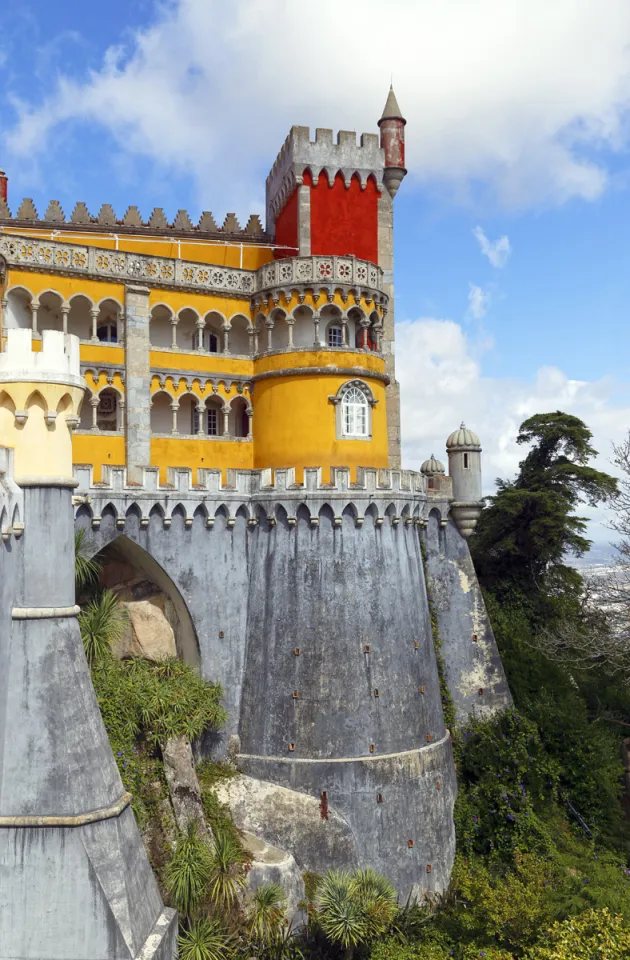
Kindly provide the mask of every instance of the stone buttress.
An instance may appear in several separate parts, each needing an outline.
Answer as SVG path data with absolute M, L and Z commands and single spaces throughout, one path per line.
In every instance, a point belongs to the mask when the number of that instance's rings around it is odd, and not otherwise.
M 164 908 L 100 717 L 79 632 L 74 583 L 74 539 L 70 429 L 76 423 L 85 385 L 79 374 L 78 341 L 59 332 L 44 331 L 41 353 L 32 353 L 30 331 L 9 331 L 7 348 L 0 356 L 0 437 L 7 446 L 2 453 L 4 473 L 0 473 L 0 514 L 3 518 L 0 563 L 0 869 L 0 960 L 154 960 L 173 957 L 176 922 L 174 911 Z

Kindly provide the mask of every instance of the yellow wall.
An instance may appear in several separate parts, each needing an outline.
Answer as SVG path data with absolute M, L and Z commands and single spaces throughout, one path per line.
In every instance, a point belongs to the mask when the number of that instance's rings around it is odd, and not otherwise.
M 16 479 L 29 477 L 46 478 L 72 478 L 72 435 L 66 417 L 75 417 L 84 393 L 84 388 L 61 383 L 37 382 L 15 382 L 11 383 L 0 383 L 0 436 L 3 444 L 14 448 L 14 466 Z M 56 412 L 58 417 L 49 425 L 44 418 L 48 411 Z M 24 423 L 20 424 L 15 417 L 16 412 L 25 411 L 28 415 Z
M 226 468 L 253 469 L 253 443 L 245 440 L 225 440 L 203 437 L 198 439 L 157 437 L 151 440 L 151 464 L 160 467 L 160 482 L 167 482 L 167 467 L 185 467 L 193 469 L 193 483 L 197 482 L 197 472 L 198 468 L 211 469 L 221 469 L 225 475 Z
M 94 482 L 102 482 L 102 466 L 125 466 L 125 438 L 119 434 L 102 432 L 104 433 L 74 433 L 72 445 L 72 459 L 75 464 L 92 464 L 94 468 Z
M 58 242 L 64 242 L 98 247 L 112 250 L 117 249 L 121 251 L 225 266 L 238 267 L 242 265 L 243 269 L 256 269 L 273 258 L 273 251 L 269 246 L 249 244 L 244 240 L 241 260 L 241 246 L 238 241 L 227 244 L 202 240 L 173 242 L 166 238 L 152 237 L 126 237 L 120 233 L 121 227 L 110 228 L 104 227 L 103 233 L 82 233 L 80 226 L 76 225 L 72 232 L 63 230 L 57 233 L 54 239 Z M 50 240 L 52 231 L 46 231 L 21 227 L 5 227 L 5 232 L 46 240 Z M 118 247 L 113 235 L 114 231 L 118 237 Z
M 378 402 L 372 410 L 372 440 L 337 440 L 336 407 L 329 400 L 351 376 L 338 374 L 313 376 L 299 374 L 257 381 L 254 390 L 254 413 L 253 424 L 255 468 L 297 467 L 299 481 L 304 466 L 349 466 L 354 477 L 357 466 L 386 467 L 388 457 L 384 382 L 367 375 L 361 377 L 371 388 Z M 262 358 L 255 366 L 258 374 L 263 363 L 270 369 L 294 368 L 308 365 L 319 366 L 360 367 L 376 370 L 384 366 L 382 359 L 364 353 L 332 355 L 327 351 L 321 354 L 305 353 Z
M 235 359 L 221 354 L 200 353 L 180 353 L 172 351 L 162 351 L 155 349 L 150 351 L 150 360 L 151 368 L 160 368 L 164 370 L 174 370 L 183 372 L 194 371 L 202 372 L 207 371 L 208 375 L 213 374 L 224 374 L 228 376 L 234 374 L 245 376 L 251 376 L 254 368 L 252 360 Z

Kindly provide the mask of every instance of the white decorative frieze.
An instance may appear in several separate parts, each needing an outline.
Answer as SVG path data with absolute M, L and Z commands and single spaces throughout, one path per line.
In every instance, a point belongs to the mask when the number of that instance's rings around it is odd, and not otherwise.
M 383 271 L 373 263 L 352 257 L 330 256 L 292 257 L 267 263 L 256 271 L 201 264 L 190 261 L 143 255 L 55 241 L 40 240 L 16 235 L 0 237 L 0 255 L 9 266 L 103 279 L 143 282 L 153 285 L 192 289 L 208 293 L 222 293 L 234 297 L 246 299 L 259 292 L 294 286 L 304 287 L 322 285 L 360 288 L 365 291 L 381 292 L 383 288 Z

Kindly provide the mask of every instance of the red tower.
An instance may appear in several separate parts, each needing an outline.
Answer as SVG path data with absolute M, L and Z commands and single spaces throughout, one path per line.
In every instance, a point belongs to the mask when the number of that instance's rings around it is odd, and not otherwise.
M 4 201 L 6 203 L 8 200 L 8 178 L 4 170 L 0 167 L 0 201 Z

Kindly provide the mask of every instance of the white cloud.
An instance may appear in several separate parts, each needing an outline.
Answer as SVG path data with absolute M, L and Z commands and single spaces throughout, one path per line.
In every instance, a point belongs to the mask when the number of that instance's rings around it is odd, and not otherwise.
M 471 283 L 469 286 L 467 316 L 476 320 L 481 320 L 485 315 L 492 299 L 490 291 L 485 290 L 481 287 Z
M 579 416 L 593 432 L 593 443 L 599 454 L 595 464 L 599 469 L 614 473 L 610 462 L 612 441 L 619 443 L 627 434 L 630 424 L 630 397 L 610 378 L 590 382 L 573 380 L 556 367 L 541 367 L 532 381 L 513 378 L 493 378 L 484 376 L 476 344 L 457 323 L 447 319 L 423 318 L 397 324 L 396 375 L 401 384 L 403 465 L 416 470 L 432 452 L 446 463 L 445 439 L 462 420 L 479 434 L 483 449 L 484 493 L 492 493 L 495 477 L 509 478 L 514 476 L 526 451 L 515 442 L 520 422 L 535 413 L 562 410 Z M 592 518 L 590 536 L 599 541 L 613 538 L 604 527 L 605 511 L 583 507 L 580 512 Z
M 414 177 L 447 182 L 460 194 L 470 185 L 489 187 L 508 207 L 561 202 L 571 197 L 594 199 L 606 188 L 608 172 L 599 148 L 620 149 L 627 143 L 626 115 L 630 101 L 630 4 L 625 0 L 510 0 L 441 0 L 389 0 L 385 16 L 381 0 L 320 0 L 315 16 L 303 1 L 282 0 L 177 0 L 156 6 L 154 23 L 136 33 L 128 47 L 110 48 L 101 66 L 79 82 L 61 75 L 41 104 L 14 101 L 19 120 L 5 135 L 5 147 L 17 158 L 45 157 L 50 163 L 51 133 L 67 142 L 76 121 L 98 123 L 114 136 L 122 152 L 151 158 L 160 168 L 189 172 L 195 177 L 200 202 L 236 206 L 255 189 L 261 195 L 264 176 L 291 123 L 375 131 L 393 67 L 398 98 L 407 118 L 407 164 Z
M 512 252 L 508 236 L 504 235 L 494 242 L 489 240 L 481 226 L 474 227 L 473 233 L 479 244 L 482 254 L 486 256 L 492 266 L 498 269 L 504 268 L 511 253 Z

